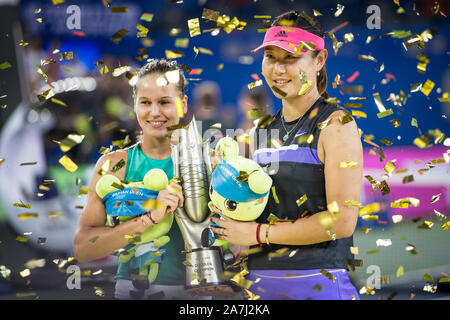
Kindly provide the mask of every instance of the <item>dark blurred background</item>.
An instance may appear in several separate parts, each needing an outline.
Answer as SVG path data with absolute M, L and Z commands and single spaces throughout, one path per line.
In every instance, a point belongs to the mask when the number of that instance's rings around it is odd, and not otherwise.
M 73 233 L 86 198 L 85 192 L 93 166 L 102 153 L 133 143 L 139 130 L 134 119 L 130 83 L 136 70 L 150 58 L 167 58 L 167 50 L 176 51 L 181 56 L 175 59 L 189 68 L 187 92 L 190 110 L 203 124 L 203 131 L 220 122 L 222 130 L 240 128 L 245 131 L 253 125 L 246 112 L 256 107 L 272 113 L 280 109 L 281 104 L 265 85 L 249 89 L 248 85 L 261 78 L 262 53 L 250 52 L 264 39 L 261 30 L 267 27 L 264 16 L 275 17 L 289 10 L 303 11 L 320 22 L 325 32 L 332 32 L 340 44 L 335 54 L 332 38 L 326 36 L 328 85 L 327 92 L 343 106 L 347 103 L 362 103 L 354 115 L 360 129 L 365 150 L 362 212 L 354 235 L 356 258 L 352 279 L 363 299 L 449 299 L 450 264 L 448 218 L 450 206 L 448 167 L 450 142 L 447 137 L 450 111 L 448 95 L 450 91 L 448 1 L 316 1 L 281 0 L 87 1 L 0 1 L 0 299 L 112 299 L 116 258 L 112 256 L 82 265 L 82 289 L 69 290 L 66 285 L 66 267 L 71 264 Z M 216 11 L 231 20 L 235 17 L 243 23 L 229 33 L 215 22 L 201 17 L 205 8 Z M 379 6 L 381 29 L 369 29 L 367 21 L 373 14 L 366 9 L 371 5 Z M 81 143 L 72 143 L 70 150 L 61 150 L 60 143 L 70 134 L 85 137 Z M 187 20 L 199 18 L 201 35 L 190 37 Z M 58 161 L 65 154 L 79 167 L 75 172 L 68 172 Z M 379 118 L 380 109 L 373 98 L 377 92 L 385 109 L 392 109 L 392 115 Z M 409 208 L 392 208 L 391 203 L 409 197 Z M 367 220 L 363 210 L 371 210 L 377 220 Z M 340 5 L 344 6 L 341 14 L 337 12 Z M 374 268 L 381 272 L 373 276 Z M 435 85 L 427 91 L 431 82 Z

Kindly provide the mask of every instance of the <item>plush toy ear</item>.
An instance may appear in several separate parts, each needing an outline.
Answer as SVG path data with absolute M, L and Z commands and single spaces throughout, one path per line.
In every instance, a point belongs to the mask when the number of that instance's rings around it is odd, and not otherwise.
M 217 144 L 215 150 L 216 154 L 224 160 L 229 161 L 237 158 L 239 154 L 239 146 L 237 142 L 233 139 L 232 138 L 227 136 L 227 137 L 220 139 Z
M 263 170 L 259 170 L 253 172 L 249 174 L 248 181 L 249 186 L 252 191 L 259 194 L 263 194 L 269 191 L 272 185 L 272 180 L 269 175 L 262 171 Z
M 166 188 L 168 184 L 168 179 L 167 175 L 163 170 L 156 168 L 149 170 L 145 175 L 143 181 L 144 186 L 148 189 L 155 191 L 160 191 Z
M 96 186 L 96 192 L 99 197 L 103 199 L 103 197 L 112 192 L 119 190 L 119 189 L 113 186 L 114 183 L 120 185 L 121 183 L 120 179 L 113 175 L 108 174 L 103 176 L 97 181 Z

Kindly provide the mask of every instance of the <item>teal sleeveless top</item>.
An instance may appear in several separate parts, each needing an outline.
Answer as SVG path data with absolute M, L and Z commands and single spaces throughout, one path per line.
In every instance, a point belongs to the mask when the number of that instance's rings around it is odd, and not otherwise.
M 159 269 L 157 277 L 154 284 L 163 285 L 185 285 L 185 267 L 182 263 L 184 256 L 181 252 L 184 250 L 184 241 L 182 237 L 181 232 L 175 219 L 168 234 L 170 241 L 161 248 L 165 248 L 167 253 L 163 257 Z M 171 157 L 164 159 L 152 159 L 145 155 L 141 149 L 139 143 L 128 150 L 128 158 L 125 177 L 125 182 L 135 182 L 142 181 L 145 175 L 150 169 L 157 168 L 164 170 L 170 181 L 173 177 L 173 166 Z M 115 279 L 124 279 L 131 280 L 130 273 L 126 264 L 119 262 L 118 269 Z

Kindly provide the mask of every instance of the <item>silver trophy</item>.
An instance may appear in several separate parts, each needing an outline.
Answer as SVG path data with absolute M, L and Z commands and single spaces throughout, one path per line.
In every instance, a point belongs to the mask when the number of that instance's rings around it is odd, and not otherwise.
M 178 130 L 179 140 L 179 145 L 171 144 L 171 149 L 173 165 L 173 179 L 181 179 L 183 188 L 184 202 L 183 208 L 178 207 L 175 212 L 175 217 L 183 236 L 186 252 L 186 281 L 185 290 L 221 285 L 227 283 L 220 278 L 224 271 L 224 267 L 221 249 L 217 247 L 206 247 L 202 245 L 202 231 L 210 225 L 210 218 L 214 213 L 208 208 L 209 196 L 209 190 L 212 168 L 209 141 L 203 142 L 197 128 L 195 118 L 193 118 L 187 129 L 183 128 Z

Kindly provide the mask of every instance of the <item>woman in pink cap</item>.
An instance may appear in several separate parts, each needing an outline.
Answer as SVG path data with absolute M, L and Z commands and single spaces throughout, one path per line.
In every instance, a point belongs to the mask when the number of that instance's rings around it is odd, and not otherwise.
M 318 22 L 303 13 L 289 12 L 276 18 L 266 33 L 263 44 L 254 50 L 264 49 L 262 74 L 276 97 L 282 100 L 282 109 L 274 116 L 274 120 L 264 128 L 256 126 L 253 131 L 253 159 L 266 168 L 273 180 L 273 188 L 266 209 L 256 222 L 238 222 L 225 217 L 213 221 L 224 229 L 214 229 L 215 234 L 220 238 L 239 245 L 261 248 L 259 252 L 249 255 L 247 264 L 249 271 L 247 278 L 254 282 L 249 291 L 265 300 L 286 299 L 359 299 L 358 293 L 348 277 L 348 269 L 352 267 L 353 255 L 350 249 L 353 245 L 353 233 L 356 227 L 362 182 L 363 155 L 359 132 L 356 123 L 346 110 L 327 101 L 328 96 L 326 92 L 327 78 L 325 67 L 328 53 L 324 46 L 323 32 Z M 282 147 L 273 145 L 274 139 L 278 140 Z M 270 213 L 272 218 L 269 225 Z

